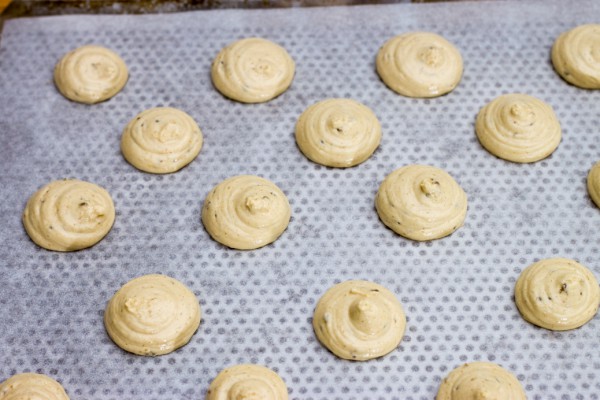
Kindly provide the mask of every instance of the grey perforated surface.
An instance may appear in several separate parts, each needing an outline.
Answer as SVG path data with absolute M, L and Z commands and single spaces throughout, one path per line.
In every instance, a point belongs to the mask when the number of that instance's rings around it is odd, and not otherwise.
M 580 90 L 563 82 L 550 67 L 549 52 L 555 36 L 571 27 L 600 19 L 600 2 L 539 1 L 251 11 L 218 11 L 146 16 L 83 16 L 12 20 L 5 24 L 0 51 L 0 181 L 3 197 L 0 208 L 0 381 L 18 372 L 35 371 L 58 378 L 72 399 L 202 399 L 210 382 L 223 367 L 239 363 L 260 363 L 277 371 L 288 384 L 291 399 L 433 399 L 442 378 L 453 368 L 469 360 L 492 360 L 516 374 L 531 399 L 599 399 L 600 387 L 600 316 L 576 331 L 556 333 L 534 327 L 521 318 L 513 302 L 513 285 L 521 270 L 541 257 L 560 256 L 575 258 L 600 276 L 598 256 L 600 212 L 588 198 L 585 186 L 587 171 L 599 158 L 600 92 Z M 199 298 L 204 313 L 201 326 L 188 345 L 167 356 L 148 358 L 125 353 L 108 339 L 101 319 L 108 298 L 125 282 L 145 273 L 163 273 L 185 282 Z M 384 285 L 398 295 L 408 316 L 406 336 L 397 350 L 379 360 L 360 363 L 337 359 L 316 341 L 310 322 L 314 306 L 326 288 L 346 279 L 368 279 Z M 429 243 L 417 243 L 397 236 L 380 222 L 374 209 L 374 194 L 387 173 L 409 163 L 425 163 L 445 169 L 461 184 L 470 198 L 466 225 L 449 237 Z M 21 225 L 20 216 L 28 197 L 47 182 L 65 177 L 87 180 L 105 187 L 113 196 L 118 216 L 110 234 L 94 248 L 65 254 L 46 251 L 32 244 Z M 222 179 L 244 173 L 261 175 L 277 183 L 289 197 L 293 215 L 288 229 L 276 243 L 253 252 L 229 250 L 211 240 L 200 222 L 201 205 L 208 191 Z M 324 168 L 305 159 L 295 146 L 293 131 L 296 119 L 308 105 L 328 97 L 351 97 L 371 107 L 383 125 L 382 145 L 365 164 L 346 170 Z M 563 126 L 563 141 L 551 157 L 535 164 L 517 165 L 493 157 L 480 146 L 474 134 L 474 120 L 480 106 L 506 92 L 525 92 L 552 104 Z M 376 50 L 391 36 L 412 30 L 429 30 L 445 36 L 461 50 L 466 68 L 457 90 L 441 98 L 420 101 L 395 95 L 377 77 L 374 66 Z M 280 97 L 266 104 L 246 105 L 227 100 L 212 88 L 209 72 L 212 59 L 225 44 L 246 36 L 262 36 L 283 45 L 297 62 L 297 72 L 291 88 Z M 194 117 L 204 132 L 205 144 L 198 158 L 179 173 L 163 176 L 141 173 L 125 162 L 119 151 L 120 132 L 130 119 L 144 109 L 162 105 L 180 108 Z M 65 52 L 87 43 L 102 44 L 120 53 L 132 73 L 124 90 L 108 102 L 88 107 L 64 99 L 52 84 L 52 67 Z

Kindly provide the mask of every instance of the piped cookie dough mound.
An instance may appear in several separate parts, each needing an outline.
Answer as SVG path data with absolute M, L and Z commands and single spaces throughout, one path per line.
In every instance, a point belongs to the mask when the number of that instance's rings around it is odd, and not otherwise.
M 22 216 L 23 225 L 30 238 L 38 245 L 49 250 L 60 251 L 73 251 L 91 247 L 105 237 L 110 230 L 115 220 L 115 210 L 111 196 L 106 190 L 94 184 L 77 180 L 58 180 L 50 183 L 40 189 L 29 199 Z
M 287 388 L 283 380 L 273 371 L 263 366 L 248 364 L 243 364 L 227 368 L 221 371 L 218 375 L 212 382 L 207 393 L 206 400 L 283 400 L 288 400 L 288 395 Z
M 291 211 L 287 197 L 275 184 L 266 179 L 257 176 L 247 175 L 241 175 L 226 179 L 211 190 L 204 203 L 202 211 L 202 221 L 207 231 L 213 239 L 231 248 L 245 250 L 259 248 L 275 241 L 286 229 L 290 219 Z
M 597 280 L 590 270 L 573 260 L 562 258 L 543 259 L 528 267 L 522 272 L 515 285 L 515 298 L 516 304 L 524 319 L 538 326 L 551 330 L 559 331 L 574 329 L 583 325 L 593 318 L 597 311 L 600 304 L 600 288 Z
M 436 400 L 469 400 L 492 399 L 515 400 L 526 400 L 526 395 L 520 383 L 515 376 L 501 367 L 495 364 L 486 362 L 471 362 L 463 365 L 453 370 L 442 382 L 437 395 Z
M 45 375 L 34 373 L 23 373 L 14 375 L 0 384 L 0 400 L 70 400 L 62 386 L 55 380 Z
M 313 317 L 313 327 L 319 341 L 333 353 L 341 358 L 362 361 L 380 357 L 394 350 L 399 344 L 403 337 L 406 325 L 406 318 L 401 304 L 393 293 L 382 286 L 371 282 L 354 280 L 341 283 L 334 286 L 327 291 L 318 302 Z
M 187 344 L 199 326 L 201 317 L 200 305 L 194 293 L 179 281 L 163 275 L 151 274 L 133 279 L 120 288 L 108 303 L 104 316 L 104 322 L 108 335 L 118 346 L 127 351 L 135 354 L 147 356 L 155 356 L 169 353 Z
M 381 126 L 376 116 L 369 108 L 358 102 L 348 99 L 327 99 L 312 105 L 306 109 L 297 121 L 295 134 L 297 145 L 307 158 L 319 164 L 332 167 L 351 167 L 359 164 L 368 159 L 379 145 L 381 138 Z
M 203 143 L 203 135 L 196 122 L 186 113 L 177 109 L 169 107 L 159 107 L 143 111 L 130 121 L 123 132 L 121 142 L 121 150 L 126 160 L 135 167 L 146 172 L 160 174 L 175 172 L 187 165 L 199 154 Z
M 400 235 L 413 240 L 423 241 L 441 238 L 450 234 L 463 225 L 467 210 L 467 197 L 464 191 L 448 173 L 438 168 L 420 165 L 410 165 L 398 169 L 388 175 L 382 183 L 376 196 L 375 206 L 380 218 L 385 225 Z
M 269 101 L 287 90 L 291 84 L 295 73 L 295 63 L 286 50 L 282 47 L 268 40 L 257 38 L 247 38 L 235 42 L 222 49 L 213 62 L 211 70 L 212 81 L 216 89 L 228 98 L 245 103 L 257 103 Z
M 587 186 L 588 192 L 590 197 L 597 206 L 600 207 L 600 162 L 598 162 L 590 169 L 587 179 Z
M 441 96 L 453 90 L 459 84 L 463 71 L 463 62 L 460 53 L 455 46 L 445 39 L 437 34 L 425 32 L 412 32 L 391 38 L 380 49 L 377 55 L 376 62 L 377 71 L 380 77 L 389 88 L 402 95 L 410 97 L 427 98 Z
M 579 26 L 569 31 L 562 33 L 556 40 L 553 46 L 551 55 L 554 67 L 557 72 L 563 79 L 572 84 L 581 88 L 592 89 L 600 89 L 600 25 L 596 24 L 588 24 Z
M 57 64 L 54 71 L 54 80 L 57 88 L 68 99 L 81 103 L 92 104 L 104 101 L 116 95 L 125 85 L 128 79 L 128 69 L 123 60 L 115 52 L 100 46 L 88 45 L 76 49 L 66 54 Z
M 558 146 L 561 140 L 561 129 L 560 124 L 551 106 L 536 98 L 525 94 L 506 94 L 495 99 L 482 108 L 477 117 L 476 124 L 476 134 L 483 147 L 497 157 L 519 163 L 526 163 L 538 161 L 550 155 Z

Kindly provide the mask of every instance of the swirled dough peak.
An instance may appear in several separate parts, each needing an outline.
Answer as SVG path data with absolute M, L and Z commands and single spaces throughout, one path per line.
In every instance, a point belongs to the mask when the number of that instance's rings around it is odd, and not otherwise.
M 291 210 L 287 197 L 275 184 L 268 180 L 257 176 L 247 175 L 241 175 L 226 179 L 211 190 L 204 203 L 202 211 L 202 221 L 207 231 L 213 239 L 231 248 L 245 250 L 259 248 L 275 241 L 287 227 L 291 214 Z
M 123 131 L 121 142 L 121 150 L 126 160 L 135 167 L 146 172 L 160 174 L 175 172 L 190 163 L 199 153 L 202 147 L 203 141 L 202 133 L 196 122 L 186 113 L 177 109 L 169 107 L 159 107 L 143 111 L 130 121 Z
M 590 197 L 597 206 L 600 207 L 600 162 L 597 162 L 590 170 L 587 179 L 587 186 Z
M 448 173 L 438 168 L 420 165 L 410 165 L 398 169 L 389 174 L 382 183 L 376 196 L 375 206 L 382 222 L 396 233 L 407 238 L 420 241 L 432 240 L 447 236 L 463 225 L 467 210 L 467 197 L 464 191 Z
M 334 167 L 351 167 L 359 164 L 368 159 L 378 146 L 381 139 L 381 126 L 375 114 L 367 107 L 360 103 L 350 99 L 327 99 L 314 104 L 307 108 L 297 121 L 295 134 L 298 146 L 307 158 L 319 164 Z
M 389 39 L 380 49 L 377 55 L 376 62 L 377 72 L 385 84 L 394 91 L 404 96 L 420 98 L 427 98 L 441 96 L 453 90 L 459 84 L 463 70 L 463 60 L 457 48 L 444 38 L 434 33 L 422 32 L 410 32 Z
M 268 40 L 257 38 L 247 38 L 235 42 L 222 49 L 213 62 L 211 70 L 212 81 L 217 90 L 230 99 L 245 103 L 257 103 L 269 101 L 287 90 L 291 84 L 295 73 L 295 63 L 286 50 L 282 47 Z
M 163 275 L 151 274 L 133 279 L 120 288 L 108 303 L 104 316 L 105 327 L 109 336 L 118 346 L 127 351 L 138 355 L 151 356 L 167 354 L 187 344 L 199 326 L 201 317 L 200 305 L 194 293 L 179 281 Z
M 579 26 L 569 31 L 562 33 L 556 40 L 552 49 L 552 60 L 554 67 L 557 72 L 563 79 L 572 84 L 579 87 L 589 89 L 600 89 L 600 24 L 589 24 Z
M 248 364 L 243 364 L 230 367 L 222 370 L 212 382 L 207 393 L 206 400 L 288 400 L 288 395 L 287 388 L 283 380 L 273 371 L 263 366 Z
M 49 250 L 60 251 L 73 251 L 91 247 L 105 237 L 110 230 L 115 220 L 115 210 L 111 196 L 106 190 L 94 184 L 77 180 L 58 180 L 50 183 L 38 190 L 28 201 L 22 216 L 24 228 L 32 240 L 38 245 Z
M 382 286 L 368 281 L 353 280 L 338 284 L 329 289 L 318 302 L 313 317 L 313 326 L 316 336 L 323 345 L 340 358 L 363 361 L 383 356 L 394 350 L 399 344 L 403 337 L 406 325 L 406 318 L 401 304 L 393 293 Z
M 0 400 L 70 400 L 64 389 L 57 381 L 43 374 L 31 373 L 20 373 L 12 376 L 0 384 Z
M 590 270 L 573 260 L 562 258 L 550 258 L 541 260 L 529 266 L 522 272 L 515 285 L 515 298 L 516 304 L 524 319 L 538 326 L 551 330 L 560 331 L 578 328 L 594 317 L 600 304 L 600 288 L 597 280 Z
M 436 400 L 526 400 L 526 395 L 520 383 L 514 375 L 501 367 L 495 364 L 487 362 L 474 362 L 467 363 L 453 370 L 442 382 L 437 395 Z
M 92 45 L 86 45 L 67 53 L 57 64 L 54 71 L 54 81 L 59 91 L 69 99 L 81 103 L 92 104 L 104 101 L 116 95 L 125 85 L 128 79 L 128 69 L 123 60 L 114 52 L 104 47 Z
M 561 139 L 561 129 L 560 124 L 551 106 L 532 96 L 521 94 L 506 94 L 496 98 L 481 109 L 476 120 L 476 134 L 482 146 L 497 157 L 510 161 L 520 163 L 534 162 L 547 157 L 558 147 Z

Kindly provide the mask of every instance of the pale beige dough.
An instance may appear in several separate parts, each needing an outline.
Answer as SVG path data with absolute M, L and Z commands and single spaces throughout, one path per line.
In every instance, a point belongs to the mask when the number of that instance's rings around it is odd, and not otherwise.
M 481 109 L 476 120 L 476 132 L 478 139 L 484 148 L 497 157 L 510 161 L 520 163 L 528 163 L 538 161 L 547 157 L 557 148 L 561 140 L 561 129 L 560 124 L 551 106 L 532 96 L 521 94 L 506 94 L 496 98 Z
M 187 344 L 200 325 L 201 311 L 198 300 L 192 291 L 179 281 L 163 275 L 151 274 L 133 279 L 120 288 L 108 303 L 104 316 L 104 322 L 108 335 L 118 346 L 127 351 L 138 355 L 151 356 L 163 355 L 171 352 Z
M 143 111 L 130 121 L 123 131 L 121 142 L 121 151 L 128 162 L 140 170 L 151 173 L 160 174 L 175 172 L 187 165 L 199 154 L 203 144 L 203 135 L 197 124 L 187 113 L 171 107 L 159 107 Z
M 293 81 L 295 70 L 295 63 L 286 50 L 282 47 L 268 40 L 257 38 L 246 38 L 230 44 L 221 50 L 213 62 L 211 70 L 212 81 L 217 90 L 230 99 L 246 103 L 257 103 L 269 101 L 287 90 Z
M 552 61 L 555 69 L 562 78 L 573 85 L 583 88 L 590 89 L 600 89 L 600 24 L 589 24 L 579 26 L 569 31 L 562 33 L 556 40 L 552 49 Z
M 43 374 L 31 373 L 20 373 L 12 376 L 0 384 L 0 400 L 70 400 L 64 389 L 57 381 Z
M 600 207 L 600 162 L 597 162 L 590 170 L 587 179 L 587 186 L 588 192 L 590 197 L 597 206 Z
M 600 304 L 600 288 L 597 280 L 590 270 L 573 260 L 562 258 L 550 258 L 541 260 L 529 266 L 522 272 L 515 285 L 515 299 L 517 307 L 524 319 L 538 326 L 551 330 L 560 331 L 574 329 L 583 325 L 593 318 L 597 311 Z
M 334 167 L 350 167 L 360 164 L 370 157 L 380 143 L 381 137 L 381 126 L 375 114 L 366 106 L 356 101 L 349 99 L 327 99 L 312 105 L 306 109 L 297 121 L 295 134 L 297 145 L 307 158 L 319 164 Z
M 250 364 L 243 364 L 230 367 L 222 370 L 212 382 L 207 393 L 206 400 L 288 400 L 288 392 L 285 384 L 278 374 L 267 368 L 262 366 Z
M 427 32 L 410 32 L 389 39 L 380 49 L 376 58 L 376 66 L 379 76 L 387 86 L 399 94 L 410 97 L 427 98 L 441 96 L 451 91 L 457 86 L 461 79 L 463 71 L 463 61 L 460 53 L 456 47 L 444 38 L 436 34 Z
M 385 225 L 400 235 L 413 240 L 424 241 L 436 239 L 449 235 L 463 225 L 467 210 L 467 197 L 464 191 L 448 173 L 436 167 L 420 165 L 410 165 L 398 169 L 389 174 L 382 183 L 376 196 L 375 206 L 380 218 Z
M 57 88 L 68 99 L 81 103 L 92 104 L 104 101 L 116 95 L 125 85 L 128 79 L 128 70 L 124 61 L 114 52 L 104 47 L 92 45 L 86 45 L 67 53 L 57 64 L 54 71 L 54 80 Z
M 474 362 L 467 363 L 455 369 L 442 381 L 437 395 L 436 400 L 509 400 L 526 400 L 526 395 L 518 379 L 512 374 L 498 365 L 487 362 Z
M 38 245 L 49 250 L 60 251 L 73 251 L 91 247 L 105 237 L 111 229 L 115 219 L 115 210 L 111 196 L 106 190 L 95 184 L 77 180 L 58 180 L 50 183 L 38 190 L 28 201 L 23 213 L 22 219 L 24 227 L 30 238 Z
M 231 248 L 245 250 L 259 248 L 275 241 L 286 229 L 291 216 L 291 210 L 287 197 L 275 184 L 268 180 L 257 176 L 247 175 L 241 175 L 226 179 L 211 190 L 205 200 L 202 211 L 202 221 L 207 231 L 213 239 Z
M 382 286 L 368 281 L 353 280 L 344 282 L 331 287 L 321 298 L 316 306 L 313 318 L 313 327 L 318 340 L 333 353 L 339 357 L 345 359 L 362 361 L 380 357 L 396 349 L 403 337 L 406 325 L 406 318 L 401 304 L 393 293 Z

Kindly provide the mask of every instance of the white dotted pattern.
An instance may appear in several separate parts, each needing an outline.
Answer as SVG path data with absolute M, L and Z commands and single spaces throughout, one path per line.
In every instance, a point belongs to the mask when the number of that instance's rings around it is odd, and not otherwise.
M 155 16 L 65 17 L 14 20 L 6 22 L 0 48 L 0 183 L 3 189 L 0 205 L 0 380 L 24 371 L 46 373 L 62 383 L 72 399 L 202 399 L 211 381 L 222 368 L 239 363 L 259 363 L 275 370 L 286 382 L 292 399 L 426 400 L 434 398 L 441 379 L 461 363 L 476 360 L 496 362 L 515 374 L 532 400 L 599 399 L 600 387 L 600 316 L 576 331 L 549 332 L 523 321 L 513 301 L 513 284 L 523 269 L 541 257 L 574 257 L 600 277 L 599 240 L 600 212 L 587 195 L 585 181 L 588 169 L 599 159 L 600 92 L 582 90 L 566 84 L 554 71 L 550 62 L 550 46 L 561 32 L 600 16 L 600 3 L 584 0 L 574 4 L 559 0 L 524 4 L 504 2 L 255 11 L 219 11 Z M 166 356 L 151 359 L 126 353 L 110 342 L 101 320 L 107 301 L 124 282 L 147 273 L 163 273 L 182 281 L 199 297 L 204 314 L 200 328 L 186 347 Z M 407 331 L 399 348 L 381 359 L 360 363 L 338 359 L 316 341 L 310 321 L 317 301 L 328 287 L 347 279 L 365 279 L 380 283 L 397 294 L 407 313 Z M 447 238 L 421 244 L 399 237 L 380 223 L 374 208 L 375 192 L 387 173 L 412 162 L 445 168 L 469 194 L 469 208 L 465 226 Z M 63 254 L 41 250 L 28 239 L 19 219 L 28 197 L 46 183 L 66 176 L 100 184 L 112 194 L 118 215 L 109 235 L 92 249 Z M 240 174 L 257 174 L 273 181 L 289 196 L 293 218 L 281 238 L 265 248 L 248 252 L 231 250 L 211 240 L 200 222 L 201 205 L 208 191 L 223 179 Z M 322 167 L 307 160 L 294 145 L 294 125 L 306 106 L 328 97 L 350 97 L 372 108 L 382 123 L 383 139 L 374 156 L 359 166 L 345 170 Z M 563 142 L 547 160 L 520 166 L 493 157 L 478 144 L 473 125 L 480 106 L 507 92 L 525 92 L 552 104 L 563 127 Z M 461 84 L 449 95 L 429 100 L 409 99 L 393 93 L 377 77 L 374 62 L 379 46 L 392 36 L 411 30 L 434 31 L 459 47 L 466 67 Z M 225 44 L 246 36 L 261 36 L 283 45 L 296 61 L 297 73 L 290 89 L 269 103 L 248 106 L 225 99 L 210 84 L 210 62 Z M 204 133 L 205 145 L 197 159 L 178 173 L 162 176 L 145 174 L 130 166 L 119 152 L 121 129 L 140 111 L 157 106 L 174 106 L 192 115 Z M 63 53 L 86 43 L 102 44 L 118 52 L 130 67 L 130 78 L 124 90 L 108 101 L 91 107 L 67 101 L 53 86 L 52 68 Z

